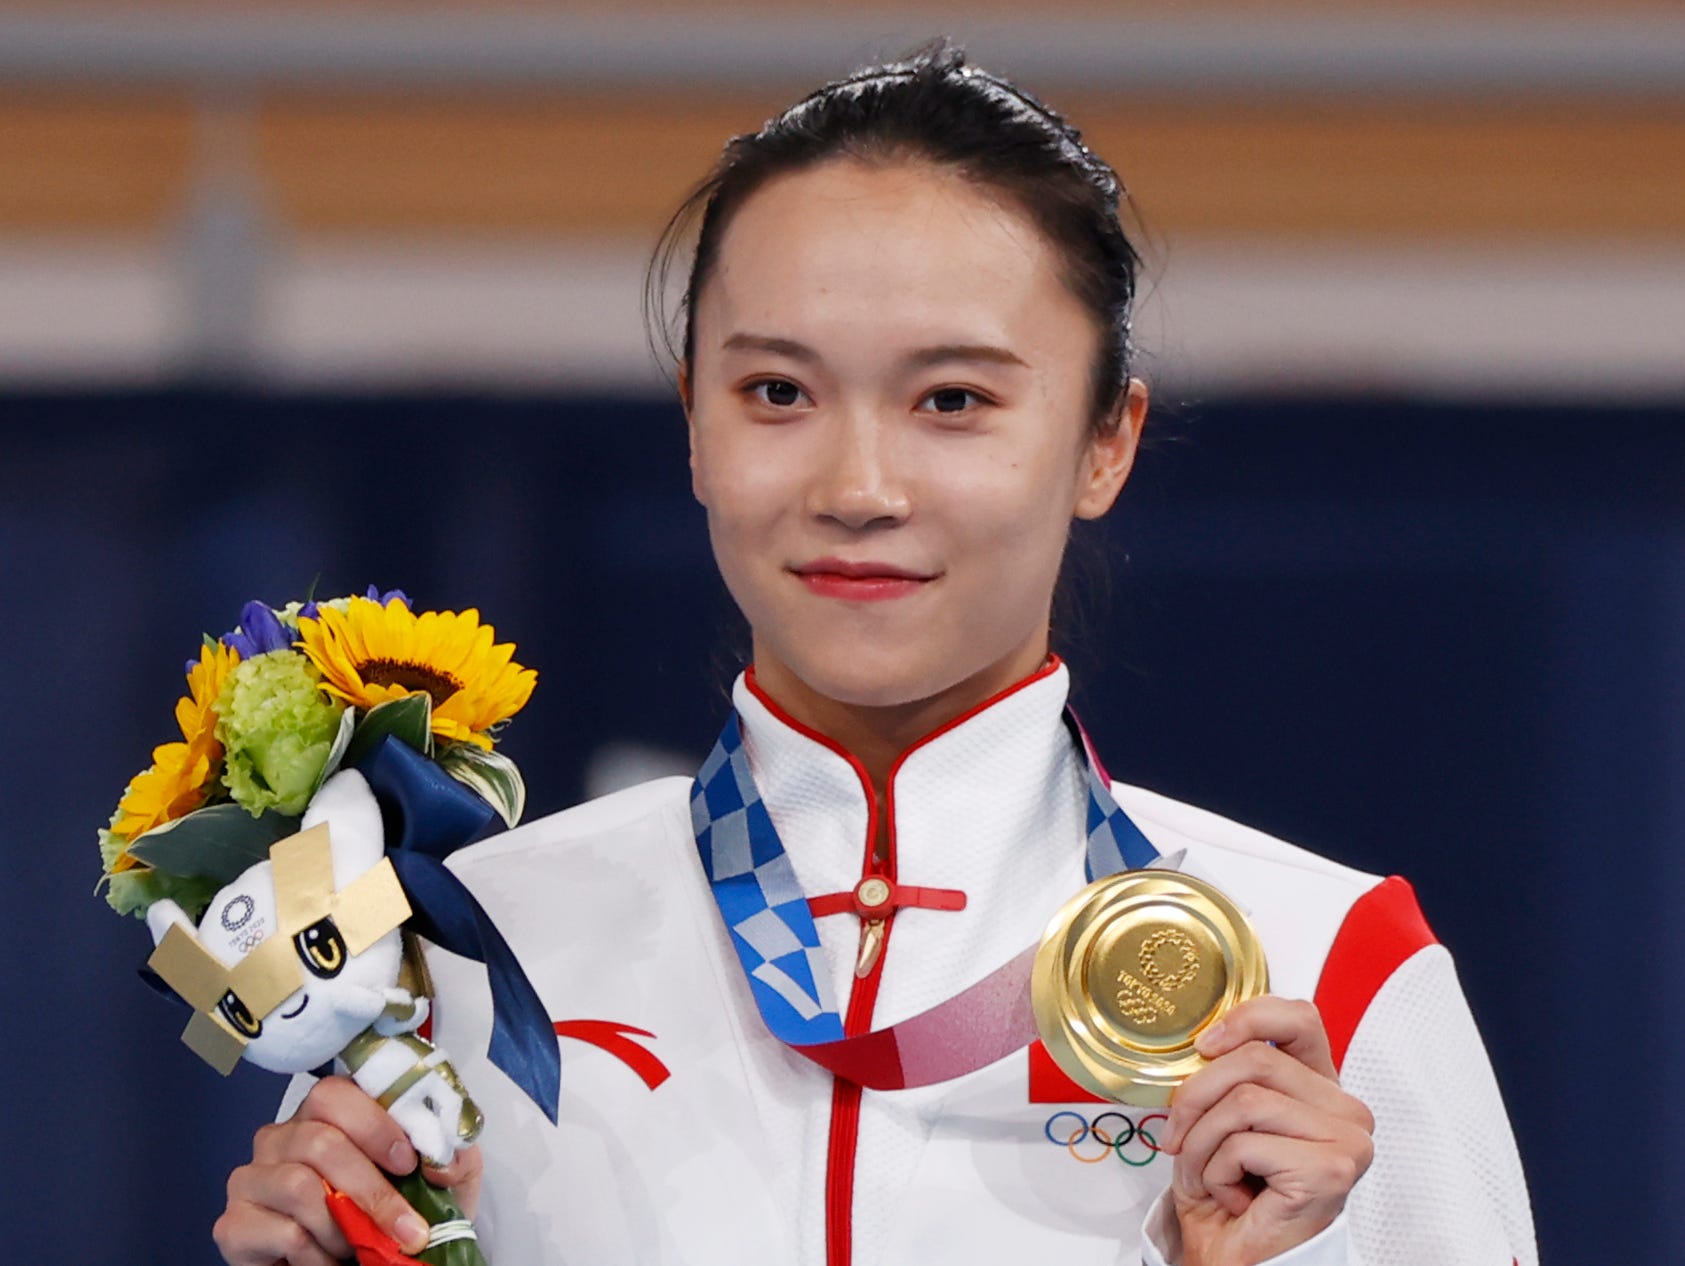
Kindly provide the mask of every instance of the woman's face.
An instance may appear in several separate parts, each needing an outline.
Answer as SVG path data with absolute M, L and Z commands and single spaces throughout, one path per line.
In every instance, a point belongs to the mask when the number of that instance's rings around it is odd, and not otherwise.
M 1050 605 L 1071 518 L 1104 514 L 1127 476 L 1145 407 L 1144 389 L 1133 383 L 1121 427 L 1101 440 L 1090 434 L 1090 386 L 1101 335 L 1062 280 L 1058 257 L 1027 217 L 950 172 L 920 164 L 873 166 L 841 158 L 767 183 L 729 221 L 695 312 L 693 364 L 686 385 L 695 493 L 707 513 L 713 548 L 725 582 L 752 626 L 757 671 L 764 682 L 789 675 L 826 698 L 853 706 L 898 706 L 954 694 L 972 704 L 1034 671 L 1046 656 Z

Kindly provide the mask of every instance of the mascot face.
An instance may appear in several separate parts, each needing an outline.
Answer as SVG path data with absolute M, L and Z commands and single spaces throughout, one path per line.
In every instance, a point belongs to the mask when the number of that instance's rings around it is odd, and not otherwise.
M 215 895 L 196 930 L 176 903 L 161 900 L 148 911 L 148 923 L 158 947 L 152 966 L 200 1012 L 183 1038 L 224 1072 L 242 1057 L 271 1072 L 305 1072 L 330 1060 L 381 1015 L 398 980 L 402 954 L 399 925 L 410 911 L 385 855 L 378 803 L 359 774 L 348 770 L 329 781 L 311 803 L 300 834 L 275 844 L 268 860 L 253 865 Z
M 231 989 L 218 1002 L 218 1013 L 247 1041 L 243 1057 L 260 1067 L 279 1072 L 306 1071 L 332 1059 L 354 1036 L 380 1016 L 385 1004 L 385 990 L 397 984 L 401 955 L 400 933 L 392 930 L 353 956 L 333 915 L 325 914 L 289 938 L 301 971 L 301 985 L 265 1016 L 255 1017 Z M 269 938 L 284 935 L 277 918 L 273 863 L 257 863 L 216 895 L 198 929 L 199 942 L 231 969 Z

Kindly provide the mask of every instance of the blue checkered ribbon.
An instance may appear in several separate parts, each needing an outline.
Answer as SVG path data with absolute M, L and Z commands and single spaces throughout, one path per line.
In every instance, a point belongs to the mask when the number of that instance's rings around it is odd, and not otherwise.
M 808 903 L 750 772 L 738 715 L 734 711 L 693 784 L 691 806 L 693 825 L 703 866 L 768 1028 L 781 1040 L 791 1045 L 806 1045 L 843 1039 L 843 1026 Z
M 795 1047 L 843 1040 L 844 1029 L 811 911 L 750 771 L 739 717 L 734 711 L 692 785 L 691 815 L 701 861 L 766 1025 L 776 1038 Z M 1160 854 L 1116 803 L 1071 711 L 1064 718 L 1085 758 L 1088 791 L 1086 868 L 1091 879 L 1154 863 Z
M 1063 719 L 1084 757 L 1088 796 L 1086 823 L 1087 837 L 1086 873 L 1090 881 L 1130 869 L 1142 869 L 1159 861 L 1161 855 L 1112 797 L 1109 781 L 1097 762 L 1074 712 L 1066 707 Z

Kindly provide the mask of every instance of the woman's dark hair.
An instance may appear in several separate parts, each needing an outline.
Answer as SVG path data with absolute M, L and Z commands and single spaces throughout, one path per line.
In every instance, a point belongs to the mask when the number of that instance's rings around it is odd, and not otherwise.
M 1132 351 L 1130 328 L 1140 259 L 1119 222 L 1122 185 L 1111 167 L 1082 144 L 1079 132 L 1059 115 L 1007 81 L 967 64 L 963 52 L 942 40 L 903 60 L 870 68 L 823 87 L 753 132 L 731 139 L 710 175 L 695 188 L 666 226 L 646 276 L 646 307 L 656 344 L 688 369 L 693 362 L 695 304 L 715 267 L 721 238 L 732 216 L 758 188 L 775 178 L 842 156 L 866 162 L 923 161 L 954 169 L 978 184 L 1009 197 L 1025 210 L 1063 259 L 1067 286 L 1090 312 L 1103 336 L 1092 385 L 1093 427 L 1102 433 L 1116 423 L 1118 395 L 1127 381 Z M 690 227 L 701 218 L 681 306 L 682 342 L 663 310 L 669 279 Z

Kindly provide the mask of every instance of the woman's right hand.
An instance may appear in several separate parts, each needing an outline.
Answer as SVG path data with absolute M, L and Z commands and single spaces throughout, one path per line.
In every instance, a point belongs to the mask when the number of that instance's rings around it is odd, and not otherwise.
M 323 1180 L 349 1197 L 409 1253 L 425 1246 L 429 1228 L 394 1188 L 388 1176 L 408 1173 L 417 1165 L 417 1153 L 393 1118 L 351 1080 L 329 1076 L 316 1084 L 289 1122 L 263 1126 L 254 1137 L 252 1162 L 235 1169 L 228 1180 L 228 1205 L 213 1229 L 213 1237 L 228 1266 L 332 1266 L 352 1251 L 327 1210 Z M 481 1162 L 478 1148 L 461 1148 L 449 1169 L 425 1171 L 429 1181 L 452 1188 L 466 1215 L 472 1217 L 479 1194 Z

